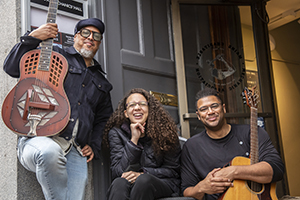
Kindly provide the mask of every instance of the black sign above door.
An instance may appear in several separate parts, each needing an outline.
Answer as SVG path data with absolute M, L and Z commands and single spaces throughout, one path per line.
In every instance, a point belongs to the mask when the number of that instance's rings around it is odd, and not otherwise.
M 64 11 L 66 12 L 80 16 L 83 16 L 83 3 L 77 2 L 78 1 L 66 0 L 60 0 L 58 6 L 58 10 Z M 49 3 L 50 0 L 29 0 L 33 3 L 34 3 L 48 7 Z

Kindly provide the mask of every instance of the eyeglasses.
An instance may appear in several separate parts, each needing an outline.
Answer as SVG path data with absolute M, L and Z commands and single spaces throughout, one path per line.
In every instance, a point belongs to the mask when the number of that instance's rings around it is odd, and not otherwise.
M 205 106 L 198 108 L 198 111 L 204 113 L 208 112 L 209 108 L 213 111 L 217 110 L 219 108 L 220 104 L 218 103 L 214 103 L 209 106 Z
M 85 38 L 88 38 L 91 34 L 92 32 L 93 34 L 93 39 L 96 41 L 101 41 L 103 37 L 101 33 L 88 30 L 89 29 L 82 29 L 76 33 L 80 33 L 81 36 Z
M 148 102 L 144 101 L 140 101 L 138 102 L 130 102 L 126 104 L 126 107 L 127 109 L 130 108 L 132 109 L 136 107 L 136 105 L 139 105 L 139 107 L 143 108 L 148 106 Z

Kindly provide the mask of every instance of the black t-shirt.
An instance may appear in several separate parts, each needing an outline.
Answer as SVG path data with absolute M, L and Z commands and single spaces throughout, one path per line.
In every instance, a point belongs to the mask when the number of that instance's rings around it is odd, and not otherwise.
M 234 157 L 238 156 L 249 157 L 250 151 L 250 125 L 231 125 L 231 130 L 229 134 L 223 138 L 219 139 L 213 139 L 209 137 L 205 130 L 189 139 L 184 145 L 181 158 L 181 173 L 182 185 L 181 183 L 182 192 L 187 188 L 195 185 L 206 177 L 209 172 L 216 168 L 226 166 Z M 272 182 L 282 179 L 284 168 L 284 166 L 278 153 L 274 147 L 266 131 L 262 128 L 258 128 L 259 148 L 259 161 L 266 161 L 272 166 L 274 173 Z M 213 200 L 218 198 L 219 194 L 213 195 L 205 195 L 205 200 Z

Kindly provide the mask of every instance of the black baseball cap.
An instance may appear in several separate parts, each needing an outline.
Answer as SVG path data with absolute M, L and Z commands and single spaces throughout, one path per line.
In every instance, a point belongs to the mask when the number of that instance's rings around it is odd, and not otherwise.
M 74 31 L 74 35 L 83 28 L 87 26 L 93 26 L 97 28 L 100 32 L 102 34 L 103 34 L 105 30 L 105 26 L 103 22 L 100 19 L 96 18 L 87 18 L 89 19 L 84 19 L 79 21 L 76 25 Z

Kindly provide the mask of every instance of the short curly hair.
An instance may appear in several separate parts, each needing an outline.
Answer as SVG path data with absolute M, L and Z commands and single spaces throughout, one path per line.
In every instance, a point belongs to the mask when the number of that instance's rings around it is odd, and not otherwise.
M 214 89 L 210 88 L 205 88 L 205 89 L 198 91 L 195 97 L 196 99 L 196 106 L 197 108 L 197 103 L 199 99 L 209 96 L 213 96 L 218 97 L 216 98 L 220 101 L 221 105 L 223 105 L 223 101 L 221 97 L 219 95 L 218 91 Z
M 162 152 L 167 152 L 176 149 L 179 144 L 178 132 L 177 127 L 174 121 L 168 112 L 166 111 L 158 100 L 148 92 L 146 90 L 139 88 L 134 88 L 129 91 L 120 101 L 117 108 L 114 112 L 110 117 L 105 127 L 103 139 L 104 143 L 108 146 L 108 135 L 110 130 L 114 127 L 119 127 L 128 120 L 124 114 L 124 110 L 126 110 L 126 103 L 127 99 L 131 94 L 138 93 L 144 96 L 148 103 L 149 108 L 149 112 L 148 117 L 146 123 L 146 135 L 152 139 L 152 146 L 156 154 L 160 154 Z

